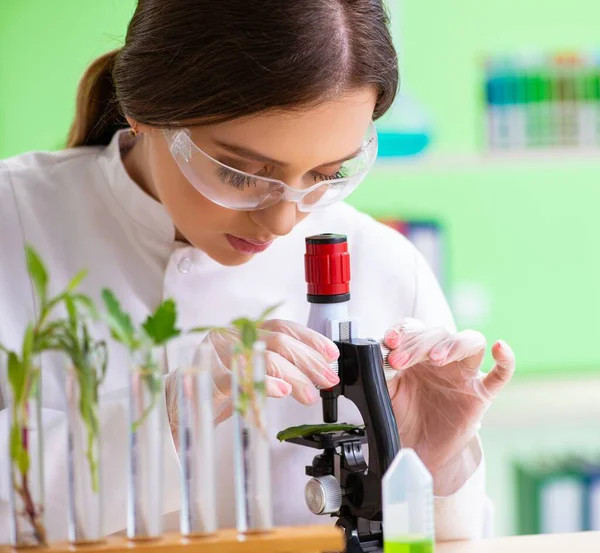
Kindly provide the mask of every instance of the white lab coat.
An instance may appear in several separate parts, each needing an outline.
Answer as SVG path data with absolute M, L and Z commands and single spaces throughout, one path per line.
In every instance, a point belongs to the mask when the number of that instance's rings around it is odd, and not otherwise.
M 0 341 L 11 348 L 19 348 L 23 331 L 34 312 L 34 296 L 25 265 L 23 249 L 26 242 L 38 250 L 50 271 L 52 293 L 58 292 L 81 267 L 90 271 L 81 288 L 100 304 L 101 288 L 110 287 L 138 322 L 164 298 L 171 297 L 178 302 L 181 328 L 203 325 L 224 324 L 241 315 L 255 316 L 267 306 L 280 302 L 284 305 L 272 316 L 307 323 L 308 307 L 304 277 L 304 237 L 316 233 L 331 232 L 347 234 L 352 258 L 351 314 L 360 318 L 361 335 L 380 338 L 387 328 L 409 315 L 431 324 L 453 327 L 453 321 L 443 295 L 424 260 L 403 236 L 344 204 L 311 215 L 287 236 L 277 240 L 271 248 L 240 267 L 228 268 L 219 265 L 200 251 L 175 241 L 173 224 L 164 207 L 143 192 L 127 175 L 121 160 L 121 148 L 128 137 L 119 132 L 108 147 L 87 147 L 55 153 L 30 153 L 0 162 Z M 102 391 L 103 486 L 106 496 L 106 532 L 120 532 L 126 525 L 127 354 L 119 344 L 110 343 L 110 366 Z M 47 507 L 45 515 L 51 541 L 67 537 L 63 368 L 52 354 L 42 360 L 45 474 Z M 332 523 L 330 518 L 311 515 L 304 503 L 305 468 L 316 452 L 293 444 L 282 444 L 272 439 L 272 486 L 275 524 Z M 471 538 L 484 534 L 489 518 L 484 488 L 484 462 L 477 443 L 473 452 L 478 467 L 454 496 L 435 499 L 436 532 L 439 539 Z M 221 528 L 234 525 L 231 421 L 217 427 L 218 474 L 218 518 Z M 305 407 L 290 399 L 269 401 L 268 417 L 272 435 L 290 425 L 321 422 L 321 406 Z M 177 530 L 180 500 L 178 456 L 165 423 L 165 508 L 167 528 Z M 8 541 L 7 425 L 5 409 L 0 415 L 0 543 Z M 167 349 L 169 371 L 177 367 L 179 349 L 175 343 Z M 340 420 L 358 421 L 352 405 L 341 406 Z M 97 328 L 97 336 L 109 339 L 104 328 Z M 7 383 L 5 373 L 0 379 L 5 395 Z

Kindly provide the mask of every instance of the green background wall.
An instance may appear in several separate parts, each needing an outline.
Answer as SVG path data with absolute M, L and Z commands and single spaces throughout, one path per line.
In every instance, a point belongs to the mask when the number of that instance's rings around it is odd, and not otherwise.
M 596 346 L 600 331 L 600 257 L 597 253 L 598 232 L 597 207 L 600 203 L 600 155 L 561 153 L 550 158 L 525 155 L 491 157 L 481 154 L 483 119 L 479 77 L 482 56 L 491 53 L 508 53 L 526 50 L 584 49 L 600 46 L 600 4 L 595 0 L 550 1 L 546 0 L 497 0 L 484 2 L 473 0 L 406 0 L 401 8 L 393 6 L 395 32 L 403 31 L 402 60 L 404 82 L 429 113 L 434 123 L 434 145 L 423 158 L 405 163 L 382 163 L 349 201 L 375 215 L 385 217 L 439 219 L 444 225 L 448 255 L 447 292 L 452 301 L 456 287 L 476 284 L 488 294 L 491 308 L 479 326 L 490 340 L 501 337 L 509 341 L 519 355 L 518 376 L 564 372 L 576 374 L 599 370 L 600 352 Z M 0 158 L 35 149 L 61 147 L 72 116 L 77 83 L 88 62 L 105 51 L 120 46 L 134 6 L 134 0 L 3 0 L 0 4 Z

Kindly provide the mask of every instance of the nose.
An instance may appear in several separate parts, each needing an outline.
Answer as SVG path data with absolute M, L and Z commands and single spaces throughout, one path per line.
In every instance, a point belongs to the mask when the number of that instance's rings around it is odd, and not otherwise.
M 258 211 L 253 211 L 249 212 L 251 220 L 256 224 L 267 230 L 271 234 L 275 236 L 284 236 L 290 233 L 296 224 L 298 216 L 297 204 L 285 201 L 282 201 L 272 206 Z

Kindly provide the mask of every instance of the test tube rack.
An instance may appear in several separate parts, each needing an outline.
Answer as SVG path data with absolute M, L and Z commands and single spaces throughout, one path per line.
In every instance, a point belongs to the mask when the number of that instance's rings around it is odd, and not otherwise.
M 211 536 L 192 538 L 185 538 L 177 533 L 165 533 L 160 539 L 130 541 L 125 537 L 111 536 L 101 543 L 76 546 L 66 542 L 51 544 L 47 547 L 34 548 L 43 553 L 210 553 L 309 553 L 342 552 L 346 546 L 342 530 L 334 526 L 313 525 L 309 526 L 277 527 L 268 532 L 241 534 L 234 529 L 224 529 Z M 32 548 L 15 548 L 0 544 L 0 553 L 16 553 L 29 552 Z

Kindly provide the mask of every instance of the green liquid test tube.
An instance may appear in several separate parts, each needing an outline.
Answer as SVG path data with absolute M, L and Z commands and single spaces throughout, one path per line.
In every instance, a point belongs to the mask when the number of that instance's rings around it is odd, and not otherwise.
M 541 68 L 538 77 L 539 127 L 539 135 L 540 145 L 545 146 L 552 146 L 555 142 L 555 134 L 556 134 L 552 107 L 553 103 L 552 90 L 552 80 L 550 70 L 547 68 Z
M 383 527 L 384 553 L 433 553 L 434 549 L 433 482 L 431 475 L 414 450 L 407 448 L 400 450 L 386 472 L 382 480 Z
M 596 107 L 596 146 L 600 146 L 600 58 L 594 66 L 593 72 L 590 85 L 591 89 L 591 93 L 592 101 Z
M 543 142 L 543 138 L 542 134 L 543 128 L 543 115 L 541 101 L 541 78 L 539 74 L 539 69 L 537 65 L 530 63 L 525 66 L 523 79 L 525 84 L 524 97 L 524 102 L 526 106 L 527 138 L 527 146 L 534 148 L 539 147 Z
M 390 540 L 392 541 L 384 540 L 384 553 L 433 553 L 434 549 L 434 544 L 432 539 L 422 539 L 416 538 L 412 541 L 408 536 L 406 540 Z

